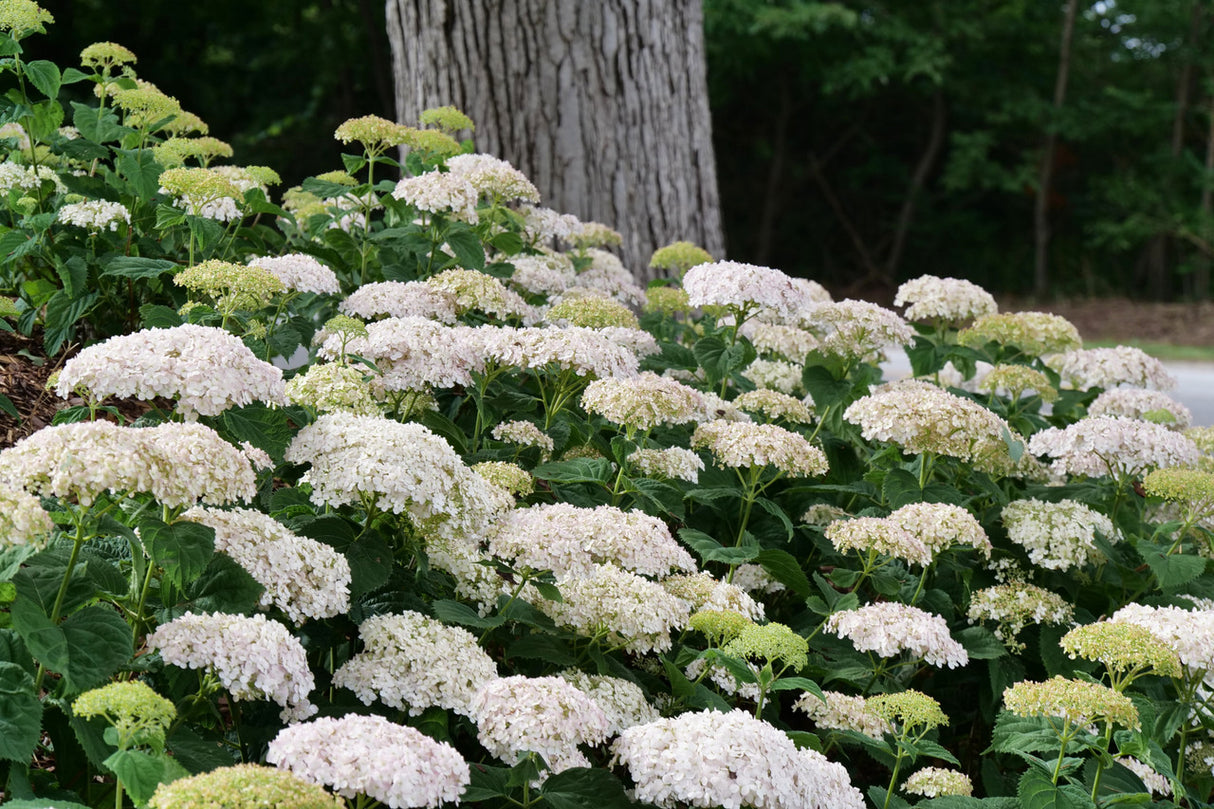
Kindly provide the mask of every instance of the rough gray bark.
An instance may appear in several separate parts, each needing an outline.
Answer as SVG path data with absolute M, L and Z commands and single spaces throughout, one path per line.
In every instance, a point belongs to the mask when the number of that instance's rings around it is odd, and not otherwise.
M 719 258 L 724 251 L 708 104 L 701 9 L 697 0 L 387 0 L 387 25 L 392 51 L 398 121 L 414 124 L 421 110 L 449 103 L 461 109 L 475 121 L 477 150 L 509 160 L 535 183 L 548 207 L 613 226 L 623 234 L 622 258 L 640 279 L 651 277 L 647 264 L 652 250 L 676 240 L 694 241 Z

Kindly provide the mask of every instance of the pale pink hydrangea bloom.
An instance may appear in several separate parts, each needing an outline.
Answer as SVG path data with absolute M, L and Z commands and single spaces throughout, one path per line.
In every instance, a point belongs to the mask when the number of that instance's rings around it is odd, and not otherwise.
M 811 294 L 803 285 L 796 284 L 792 278 L 777 269 L 730 261 L 722 261 L 703 264 L 690 268 L 683 278 L 683 286 L 689 297 L 689 305 L 693 307 L 714 306 L 731 308 L 744 312 L 764 308 L 777 318 L 791 320 L 804 310 L 814 305 Z
M 1175 650 L 1184 666 L 1192 673 L 1205 674 L 1214 671 L 1214 609 L 1201 609 L 1187 610 L 1176 606 L 1153 607 L 1132 603 L 1123 607 L 1113 614 L 1110 621 L 1134 624 L 1145 628 L 1165 642 Z
M 765 613 L 764 605 L 753 598 L 743 589 L 735 584 L 715 579 L 707 571 L 687 574 L 676 574 L 662 579 L 660 583 L 663 589 L 679 598 L 687 604 L 690 612 L 705 610 L 718 610 L 736 612 L 754 621 L 763 620 Z
M 911 321 L 935 320 L 955 325 L 978 317 L 997 313 L 998 307 L 992 295 L 978 285 L 966 280 L 948 277 L 943 278 L 932 275 L 924 275 L 908 281 L 899 286 L 894 301 L 896 307 L 906 306 L 905 317 Z
M 283 611 L 297 625 L 309 618 L 326 618 L 345 613 L 349 608 L 350 565 L 345 556 L 324 543 L 296 534 L 266 514 L 248 509 L 222 510 L 195 506 L 181 515 L 182 519 L 204 524 L 215 530 L 215 550 L 226 554 L 243 567 L 264 589 L 259 604 L 264 608 L 274 606 Z
M 627 767 L 636 788 L 636 799 L 670 809 L 678 806 L 771 809 L 863 809 L 864 799 L 852 784 L 845 768 L 810 749 L 799 750 L 782 731 L 738 708 L 728 713 L 703 711 L 660 720 L 626 729 L 612 746 L 617 760 Z
M 593 381 L 587 386 L 581 398 L 582 407 L 589 413 L 601 415 L 609 421 L 633 430 L 647 431 L 660 424 L 680 424 L 694 421 L 703 406 L 703 399 L 699 391 L 672 379 L 659 376 L 651 372 L 644 372 L 634 377 L 609 377 Z
M 769 465 L 792 477 L 810 477 L 823 474 L 828 470 L 827 458 L 821 450 L 813 446 L 801 435 L 775 425 L 716 420 L 700 424 L 696 429 L 691 440 L 692 448 L 708 448 L 712 454 L 716 465 L 720 467 L 744 468 Z
M 114 337 L 85 349 L 66 363 L 59 375 L 55 390 L 64 399 L 80 386 L 101 400 L 107 397 L 150 399 L 161 397 L 176 399 L 178 411 L 189 420 L 217 415 L 228 409 L 257 401 L 269 404 L 285 404 L 285 386 L 281 370 L 257 357 L 239 338 L 220 328 L 184 323 L 172 328 L 145 329 L 134 333 Z
M 962 545 L 970 546 L 989 559 L 992 551 L 992 544 L 980 523 L 966 509 L 952 504 L 923 502 L 907 504 L 897 509 L 887 518 L 909 531 L 925 544 L 933 555 L 954 546 Z
M 932 552 L 922 540 L 897 521 L 888 518 L 870 517 L 856 517 L 851 519 L 835 521 L 825 528 L 825 535 L 840 553 L 856 550 L 863 556 L 868 552 L 874 550 L 884 555 L 902 559 L 911 564 L 928 565 L 932 562 Z
M 199 614 L 187 613 L 161 626 L 147 637 L 148 647 L 159 652 L 165 663 L 182 668 L 209 670 L 217 676 L 232 698 L 239 701 L 268 699 L 281 706 L 283 721 L 298 721 L 315 714 L 318 708 L 307 700 L 314 683 L 303 646 L 282 624 L 269 620 L 263 614 L 251 617 L 223 614 Z
M 38 498 L 19 488 L 0 482 L 0 548 L 17 545 L 34 545 L 40 547 L 45 543 L 54 527 L 53 523 L 49 515 L 42 507 Z
M 1178 383 L 1166 370 L 1161 362 L 1135 347 L 1121 345 L 1114 347 L 1075 350 L 1045 358 L 1046 363 L 1060 374 L 1062 388 L 1083 390 L 1094 387 L 1111 388 L 1121 385 L 1162 390 L 1173 390 Z
M 104 230 L 116 232 L 121 224 L 130 225 L 130 214 L 127 208 L 120 203 L 101 200 L 87 200 L 83 202 L 67 204 L 61 207 L 57 213 L 57 221 L 84 228 L 92 235 Z
M 591 764 L 577 746 L 601 744 L 607 737 L 609 725 L 607 715 L 592 698 L 560 677 L 538 677 L 512 676 L 489 681 L 477 693 L 472 702 L 473 717 L 478 727 L 478 739 L 490 753 L 508 764 L 513 764 L 522 752 L 535 752 L 543 757 L 551 774 L 575 767 L 587 767 Z
M 892 657 L 908 651 L 932 666 L 954 668 L 967 665 L 969 657 L 963 646 L 951 637 L 946 621 L 940 616 L 897 602 L 879 602 L 855 609 L 831 614 L 825 625 L 826 631 L 849 639 L 859 652 L 871 651 L 882 657 Z
M 496 664 L 480 647 L 475 636 L 462 628 L 450 626 L 416 612 L 406 611 L 399 614 L 372 616 L 358 627 L 364 647 L 333 674 L 333 685 L 350 689 L 366 705 L 378 698 L 383 703 L 416 716 L 435 705 L 470 717 L 473 697 L 482 686 L 498 676 Z
M 1192 425 L 1192 414 L 1190 409 L 1164 392 L 1139 388 L 1114 388 L 1100 393 L 1088 408 L 1088 416 L 1105 416 L 1129 418 L 1149 421 L 1161 424 L 1173 430 L 1183 430 Z
M 458 802 L 471 780 L 469 766 L 458 752 L 448 744 L 434 740 L 415 728 L 396 724 L 382 717 L 348 714 L 340 718 L 325 717 L 284 728 L 268 746 L 266 760 L 280 769 L 287 770 L 308 781 L 329 787 L 349 800 L 363 794 L 393 809 L 404 807 L 438 807 L 443 804 Z
M 847 695 L 840 692 L 824 691 L 825 702 L 816 695 L 805 691 L 792 707 L 804 712 L 818 727 L 833 730 L 850 730 L 879 740 L 887 733 L 894 733 L 893 723 L 869 709 L 865 697 Z
M 581 327 L 547 328 L 529 327 L 519 328 L 484 326 L 478 329 L 478 338 L 483 349 L 485 358 L 500 367 L 513 367 L 526 370 L 541 370 L 550 365 L 573 372 L 580 376 L 592 376 L 600 378 L 634 376 L 638 373 L 639 361 L 632 350 L 615 342 L 598 330 Z
M 1104 554 L 1096 547 L 1096 538 L 1098 534 L 1110 542 L 1116 542 L 1121 538 L 1108 517 L 1077 501 L 1066 499 L 1053 503 L 1030 498 L 1013 501 L 1003 508 L 1001 517 L 1009 538 L 1027 551 L 1031 562 L 1044 569 L 1064 570 L 1105 561 Z
M 869 302 L 847 299 L 842 301 L 817 304 L 802 312 L 802 324 L 819 336 L 818 350 L 825 354 L 851 360 L 868 361 L 878 359 L 885 348 L 892 345 L 908 345 L 913 341 L 915 333 L 912 327 L 894 312 Z
M 556 583 L 564 601 L 550 601 L 538 596 L 533 599 L 538 607 L 559 625 L 566 626 L 587 637 L 603 637 L 605 643 L 639 654 L 670 649 L 672 644 L 670 632 L 685 627 L 689 618 L 689 608 L 682 599 L 670 594 L 659 584 L 609 563 L 594 566 L 589 572 L 559 576 Z
M 285 289 L 306 293 L 335 294 L 340 293 L 340 285 L 334 272 L 311 255 L 300 253 L 293 253 L 275 257 L 256 257 L 249 260 L 246 264 L 264 268 L 281 281 Z
M 592 674 L 576 669 L 567 669 L 560 672 L 559 676 L 593 699 L 604 712 L 608 721 L 607 738 L 616 736 L 626 728 L 650 722 L 659 718 L 659 713 L 647 700 L 643 691 L 637 684 L 621 678 L 598 674 Z
M 689 553 L 673 537 L 663 521 L 639 511 L 625 511 L 607 504 L 588 509 L 565 503 L 554 503 L 515 509 L 503 516 L 489 540 L 489 553 L 536 570 L 551 570 L 558 575 L 589 575 L 598 564 L 612 562 L 629 571 L 659 578 L 670 574 L 672 570 L 694 572 L 695 564 Z
M 628 463 L 634 472 L 645 476 L 685 481 L 695 484 L 698 480 L 699 473 L 704 469 L 703 460 L 695 453 L 688 449 L 677 447 L 672 447 L 661 450 L 641 448 L 636 450 L 627 457 Z
M 1196 444 L 1189 438 L 1160 425 L 1142 421 L 1104 416 L 1089 416 L 1063 428 L 1048 428 L 1037 433 L 1029 440 L 1029 451 L 1035 455 L 1052 457 L 1051 471 L 1057 475 L 1100 477 L 1108 475 L 1115 477 L 1138 476 L 1157 468 L 1180 467 L 1196 464 L 1201 454 Z
M 342 313 L 370 320 L 383 317 L 418 317 L 450 324 L 456 321 L 456 299 L 454 293 L 440 289 L 421 281 L 386 281 L 366 284 L 357 289 L 341 302 L 339 309 Z
M 465 180 L 475 188 L 480 195 L 501 203 L 517 200 L 538 204 L 540 197 L 538 190 L 522 172 L 512 166 L 509 162 L 489 154 L 460 154 L 447 159 L 445 164 L 448 174 Z

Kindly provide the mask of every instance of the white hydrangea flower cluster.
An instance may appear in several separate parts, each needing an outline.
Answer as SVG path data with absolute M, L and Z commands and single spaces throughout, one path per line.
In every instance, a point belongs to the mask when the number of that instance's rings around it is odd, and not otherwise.
M 864 697 L 848 695 L 833 691 L 824 691 L 825 702 L 815 694 L 803 692 L 801 697 L 793 704 L 793 708 L 802 711 L 820 728 L 853 731 L 878 740 L 888 733 L 894 733 L 893 723 L 870 709 Z
M 1096 538 L 1098 534 L 1110 542 L 1117 542 L 1121 538 L 1108 517 L 1079 502 L 1067 498 L 1053 503 L 1031 498 L 1014 501 L 1005 506 L 1001 516 L 1010 540 L 1026 549 L 1032 563 L 1044 569 L 1064 570 L 1104 561 L 1104 554 L 1096 547 Z
M 600 330 L 581 327 L 546 328 L 530 327 L 518 328 L 485 326 L 481 328 L 478 334 L 486 359 L 502 367 L 512 367 L 527 370 L 541 370 L 550 365 L 573 372 L 580 376 L 593 376 L 599 378 L 636 376 L 640 362 L 635 353 L 627 346 L 621 345 Z
M 771 421 L 782 419 L 793 424 L 810 424 L 814 418 L 809 406 L 812 401 L 808 396 L 804 400 L 773 390 L 760 389 L 743 393 L 734 400 L 733 404 L 744 411 L 762 414 Z
M 166 423 L 147 428 L 120 427 L 110 422 L 98 421 L 49 426 L 0 452 L 0 480 L 38 494 L 74 500 L 84 506 L 89 506 L 101 492 L 130 493 L 148 492 L 169 508 L 196 504 L 199 500 L 216 505 L 252 499 L 256 492 L 255 464 L 262 468 L 272 465 L 264 452 L 248 447 L 240 450 L 221 438 L 214 430 L 197 423 Z
M 346 349 L 374 362 L 382 375 L 378 382 L 385 390 L 396 391 L 423 390 L 430 387 L 441 388 L 471 384 L 473 372 L 482 369 L 483 363 L 476 329 L 463 326 L 452 327 L 420 317 L 392 317 L 366 325 L 367 336 L 346 341 Z M 341 357 L 342 335 L 329 335 L 321 346 L 319 354 L 329 360 Z
M 448 744 L 434 740 L 417 729 L 393 723 L 383 717 L 348 714 L 342 717 L 325 717 L 283 728 L 267 748 L 266 761 L 309 781 L 329 787 L 349 800 L 363 794 L 393 809 L 405 807 L 437 807 L 446 803 L 457 803 L 471 780 L 469 766 L 459 753 Z
M 532 598 L 539 608 L 559 625 L 568 627 L 587 637 L 603 638 L 609 644 L 639 654 L 670 649 L 672 644 L 670 632 L 686 626 L 690 613 L 687 603 L 664 589 L 661 585 L 608 562 L 598 565 L 586 573 L 559 576 L 556 583 L 564 601 L 549 601 L 537 595 Z
M 469 632 L 415 612 L 405 611 L 399 614 L 372 616 L 358 627 L 364 648 L 334 672 L 333 685 L 350 689 L 364 704 L 371 704 L 375 699 L 416 716 L 429 707 L 438 706 L 471 717 L 473 698 L 481 687 L 498 676 L 496 664 Z
M 1110 475 L 1116 477 L 1140 476 L 1156 468 L 1191 466 L 1197 462 L 1201 454 L 1196 444 L 1186 436 L 1159 425 L 1148 422 L 1107 416 L 1089 416 L 1063 428 L 1051 427 L 1036 433 L 1028 442 L 1029 451 L 1034 455 L 1052 457 L 1051 472 L 1056 475 L 1099 477 Z
M 648 701 L 640 686 L 630 681 L 606 675 L 592 674 L 576 669 L 566 669 L 558 675 L 593 699 L 602 709 L 607 718 L 607 738 L 614 737 L 627 728 L 657 720 L 660 714 Z
M 1084 390 L 1095 387 L 1111 388 L 1123 385 L 1168 391 L 1175 389 L 1177 382 L 1166 370 L 1160 361 L 1136 347 L 1120 345 L 1115 347 L 1074 350 L 1045 358 L 1046 364 L 1058 372 L 1063 388 Z
M 904 505 L 891 513 L 888 519 L 902 526 L 925 544 L 932 556 L 953 546 L 970 546 L 988 559 L 992 556 L 992 545 L 985 531 L 975 517 L 962 507 L 951 504 L 923 502 Z
M 807 355 L 818 347 L 818 339 L 813 333 L 795 326 L 780 324 L 774 324 L 753 320 L 744 324 L 741 329 L 741 333 L 749 338 L 756 349 L 762 355 L 774 355 L 778 358 L 797 363 L 803 363 Z
M 905 317 L 911 321 L 938 321 L 954 325 L 983 316 L 997 313 L 998 307 L 992 295 L 980 286 L 969 281 L 950 277 L 943 278 L 932 275 L 924 275 L 905 282 L 899 286 L 893 304 L 897 307 L 906 306 Z
M 926 767 L 917 771 L 907 778 L 902 787 L 903 791 L 909 794 L 932 798 L 949 795 L 972 796 L 973 786 L 971 779 L 965 774 L 956 770 L 934 767 Z
M 948 392 L 927 383 L 907 382 L 861 398 L 849 405 L 843 415 L 844 419 L 859 426 L 864 439 L 895 443 L 908 454 L 934 453 L 958 458 L 989 474 L 1006 475 L 1019 471 L 1011 456 L 1008 442 L 1021 440 L 1008 423 L 991 411 L 976 402 Z
M 635 799 L 671 809 L 678 806 L 771 809 L 862 809 L 864 802 L 861 793 L 851 783 L 845 768 L 810 749 L 799 750 L 782 731 L 738 708 L 730 712 L 702 711 L 656 721 L 626 729 L 612 746 L 618 761 L 627 767 L 636 788 Z
M 257 357 L 238 337 L 220 328 L 191 324 L 166 329 L 154 328 L 117 336 L 87 348 L 65 363 L 54 389 L 64 399 L 81 386 L 100 399 L 110 396 L 147 400 L 162 396 L 177 400 L 178 411 L 189 420 L 217 415 L 230 408 L 257 402 L 286 405 L 283 371 Z
M 627 457 L 628 464 L 634 472 L 647 476 L 675 480 L 683 480 L 694 484 L 698 482 L 699 472 L 704 469 L 704 463 L 700 456 L 688 449 L 677 447 L 671 447 L 661 450 L 644 448 L 636 450 Z
M 538 204 L 540 197 L 539 192 L 526 176 L 507 161 L 488 154 L 460 154 L 447 159 L 445 165 L 449 174 L 467 181 L 481 195 L 500 203 L 518 200 Z
M 568 290 L 577 281 L 577 275 L 571 260 L 562 254 L 549 251 L 538 255 L 512 256 L 507 260 L 515 267 L 509 281 L 512 285 L 530 294 L 548 296 L 556 296 Z
M 234 700 L 272 700 L 283 708 L 281 714 L 284 721 L 298 721 L 307 718 L 319 710 L 307 700 L 315 682 L 301 642 L 289 633 L 286 627 L 262 616 L 187 613 L 159 627 L 146 638 L 148 647 L 159 652 L 165 663 L 182 668 L 205 669 L 214 672 Z
M 912 327 L 893 311 L 866 301 L 848 299 L 841 301 L 817 304 L 803 314 L 803 324 L 820 337 L 817 349 L 824 354 L 849 360 L 868 361 L 878 359 L 886 347 L 893 345 L 907 346 L 913 341 L 915 333 Z
M 38 498 L 19 488 L 0 482 L 0 548 L 17 545 L 34 545 L 41 548 L 55 527 L 49 515 L 42 507 Z
M 422 212 L 448 215 L 455 219 L 472 224 L 479 223 L 478 205 L 480 194 L 467 177 L 449 172 L 431 171 L 419 175 L 406 177 L 398 181 L 392 193 L 393 197 Z
M 742 371 L 742 376 L 753 384 L 759 389 L 775 391 L 790 396 L 802 391 L 802 378 L 804 369 L 802 365 L 779 360 L 756 359 Z
M 491 754 L 509 764 L 513 764 L 521 752 L 528 751 L 540 754 L 553 774 L 574 767 L 590 767 L 588 759 L 577 747 L 583 744 L 596 745 L 606 740 L 609 728 L 608 718 L 603 710 L 591 697 L 560 677 L 540 677 L 512 676 L 489 681 L 477 692 L 472 703 L 472 716 L 478 727 L 478 739 Z
M 731 670 L 718 663 L 709 664 L 707 658 L 699 657 L 692 661 L 684 671 L 684 677 L 693 682 L 699 682 L 703 676 L 707 676 L 722 693 L 755 702 L 761 698 L 761 692 L 757 682 L 760 669 L 754 662 L 742 661 L 755 677 L 751 682 L 740 682 Z M 705 675 L 705 667 L 709 669 Z
M 456 319 L 456 299 L 454 294 L 421 281 L 386 281 L 364 284 L 344 299 L 338 309 L 344 314 L 370 320 L 382 317 L 417 317 L 453 324 Z
M 994 621 L 997 625 L 993 632 L 998 639 L 1011 648 L 1020 649 L 1024 647 L 1017 639 L 1021 629 L 1030 624 L 1068 624 L 1073 622 L 1073 606 L 1055 593 L 1017 579 L 1012 579 L 1007 582 L 973 592 L 967 614 L 970 624 L 980 621 Z
M 341 291 L 339 282 L 333 270 L 323 264 L 313 256 L 301 253 L 292 253 L 274 257 L 255 257 L 247 262 L 249 266 L 257 266 L 267 270 L 282 282 L 285 289 L 306 293 L 329 294 L 337 294 Z
M 6 195 L 15 189 L 30 192 L 38 190 L 42 182 L 51 181 L 55 187 L 55 191 L 62 193 L 66 191 L 66 187 L 56 172 L 46 165 L 29 166 L 7 161 L 0 164 L 0 194 Z
M 576 279 L 577 287 L 594 291 L 617 300 L 625 305 L 639 307 L 643 306 L 647 300 L 646 292 L 638 286 L 632 273 L 626 269 L 618 257 L 605 250 L 591 247 L 584 250 L 584 255 L 592 260 L 590 266 L 579 273 Z M 562 297 L 573 293 L 575 288 L 571 287 Z
M 455 296 L 457 316 L 473 311 L 482 312 L 502 320 L 518 320 L 530 325 L 539 320 L 539 312 L 525 301 L 519 294 L 508 288 L 498 279 L 484 272 L 456 267 L 444 271 L 424 281 L 434 289 Z
M 1200 609 L 1188 610 L 1178 607 L 1153 607 L 1132 603 L 1116 611 L 1110 620 L 1138 625 L 1148 630 L 1172 647 L 1179 656 L 1182 664 L 1191 672 L 1214 672 L 1214 609 Z
M 1082 347 L 1082 341 L 1076 327 L 1063 317 L 1051 313 L 1037 312 L 1011 312 L 980 316 L 973 324 L 961 330 L 957 341 L 962 345 L 979 348 L 991 341 L 1007 347 L 1014 347 L 1031 356 L 1042 356 L 1053 353 L 1070 351 Z
M 1184 430 L 1192 425 L 1192 414 L 1189 408 L 1162 391 L 1139 388 L 1113 388 L 1098 395 L 1088 408 L 1088 416 L 1101 416 L 1120 417 L 1150 421 L 1175 430 Z
M 364 377 L 363 372 L 354 367 L 335 362 L 312 364 L 304 373 L 296 375 L 286 383 L 285 390 L 286 398 L 292 403 L 308 407 L 318 412 L 344 411 L 365 416 L 381 414 L 381 408 L 373 393 L 371 384 Z
M 724 307 L 742 311 L 763 307 L 779 318 L 791 320 L 813 303 L 803 288 L 793 283 L 793 279 L 782 272 L 771 268 L 730 261 L 722 261 L 698 265 L 689 269 L 683 278 L 683 286 L 689 297 L 689 304 L 694 307 L 711 306 Z
M 738 566 L 734 571 L 732 584 L 749 593 L 755 593 L 770 594 L 786 590 L 785 585 L 773 578 L 767 570 L 758 564 L 747 563 Z
M 897 602 L 878 602 L 855 609 L 832 614 L 826 621 L 825 630 L 850 640 L 858 651 L 873 651 L 883 658 L 910 652 L 932 666 L 954 668 L 967 665 L 969 657 L 963 646 L 951 637 L 946 621 L 940 616 Z
M 743 468 L 769 465 L 792 477 L 809 477 L 825 474 L 829 467 L 825 454 L 802 436 L 776 425 L 735 422 L 719 419 L 700 424 L 692 435 L 691 444 L 693 449 L 708 448 L 712 454 L 716 465 L 720 467 Z
M 860 552 L 861 557 L 874 550 L 883 555 L 905 560 L 906 562 L 925 566 L 931 564 L 933 553 L 921 539 L 898 522 L 890 518 L 870 517 L 856 517 L 849 519 L 836 521 L 827 526 L 824 533 L 841 554 L 854 550 Z
M 661 584 L 665 590 L 685 602 L 691 612 L 703 610 L 718 610 L 738 613 L 754 621 L 762 620 L 765 615 L 764 605 L 750 596 L 744 589 L 732 583 L 713 578 L 709 573 L 701 571 L 696 573 L 676 574 L 662 579 Z
M 479 533 L 500 504 L 487 483 L 468 467 L 445 440 L 418 423 L 399 423 L 385 418 L 339 413 L 322 414 L 316 422 L 301 429 L 285 453 L 287 462 L 312 465 L 302 480 L 312 484 L 312 502 L 336 506 L 358 502 L 362 494 L 376 495 L 379 507 L 399 514 L 406 513 L 417 526 L 441 532 Z
M 274 606 L 283 611 L 297 626 L 309 618 L 326 618 L 345 613 L 349 608 L 350 565 L 346 557 L 326 544 L 296 534 L 269 516 L 257 511 L 238 508 L 230 510 L 196 507 L 181 514 L 183 519 L 207 525 L 215 530 L 215 549 L 227 555 L 239 564 L 264 588 L 260 603 L 263 608 Z
M 82 202 L 66 204 L 59 209 L 56 217 L 59 222 L 84 228 L 92 235 L 107 230 L 115 233 L 122 224 L 130 225 L 130 211 L 120 203 L 103 200 L 87 200 Z
M 646 371 L 634 377 L 609 377 L 596 380 L 587 385 L 581 399 L 582 406 L 587 412 L 601 415 L 609 421 L 633 430 L 647 431 L 660 424 L 680 424 L 696 420 L 703 407 L 703 398 L 697 390 L 674 380 Z
M 1113 758 L 1114 763 L 1124 766 L 1142 781 L 1149 792 L 1169 798 L 1174 794 L 1172 781 L 1148 765 L 1132 757 L 1125 756 Z
M 531 242 L 547 244 L 558 238 L 566 240 L 581 227 L 582 223 L 577 217 L 571 214 L 564 214 L 548 208 L 523 202 L 518 209 L 523 217 L 523 231 Z
M 538 447 L 546 455 L 551 453 L 555 449 L 553 439 L 544 433 L 534 423 L 518 420 L 501 423 L 495 426 L 491 432 L 491 436 L 495 439 L 504 442 L 529 447 Z

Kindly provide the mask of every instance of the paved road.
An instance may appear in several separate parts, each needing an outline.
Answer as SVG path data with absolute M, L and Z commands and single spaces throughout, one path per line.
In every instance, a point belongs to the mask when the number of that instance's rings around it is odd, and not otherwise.
M 1169 372 L 1178 382 L 1176 389 L 1169 392 L 1171 396 L 1189 408 L 1192 413 L 1194 426 L 1214 426 L 1214 363 L 1188 362 L 1166 362 L 1165 366 Z M 887 378 L 894 379 L 909 375 L 910 371 L 909 362 L 903 352 L 891 352 L 890 358 L 883 366 Z

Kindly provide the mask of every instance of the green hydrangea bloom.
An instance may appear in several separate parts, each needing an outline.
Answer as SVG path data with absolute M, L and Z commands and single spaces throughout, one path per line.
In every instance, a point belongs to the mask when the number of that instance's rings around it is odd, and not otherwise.
M 752 624 L 744 628 L 738 636 L 724 646 L 722 650 L 727 654 L 741 658 L 762 660 L 773 664 L 778 661 L 795 670 L 800 670 L 807 665 L 808 641 L 803 637 L 784 624 L 773 622 L 764 625 Z
M 714 260 L 709 252 L 691 242 L 683 241 L 678 241 L 658 249 L 651 255 L 649 267 L 674 273 L 681 277 L 689 269 L 700 264 L 710 263 Z
M 73 713 L 81 718 L 102 717 L 118 731 L 118 748 L 126 749 L 135 744 L 150 745 L 161 748 L 167 730 L 177 715 L 175 707 L 171 701 L 160 695 L 143 682 L 136 680 L 112 683 L 86 692 L 77 697 L 72 706 Z
M 756 624 L 751 619 L 737 612 L 726 610 L 703 609 L 690 616 L 689 627 L 704 634 L 713 646 L 721 646 L 735 640 L 745 629 Z
M 297 809 L 345 809 L 346 803 L 342 798 L 330 794 L 320 786 L 309 782 L 285 770 L 253 764 L 241 764 L 214 769 L 208 772 L 160 785 L 148 803 L 151 809 Z
M 454 106 L 446 105 L 425 110 L 420 114 L 419 121 L 423 126 L 434 126 L 448 133 L 453 133 L 463 130 L 475 131 L 475 125 L 471 118 Z
M 916 690 L 910 689 L 904 691 L 870 697 L 865 704 L 874 713 L 887 721 L 899 723 L 905 730 L 922 727 L 924 731 L 949 724 L 949 719 L 936 700 Z

